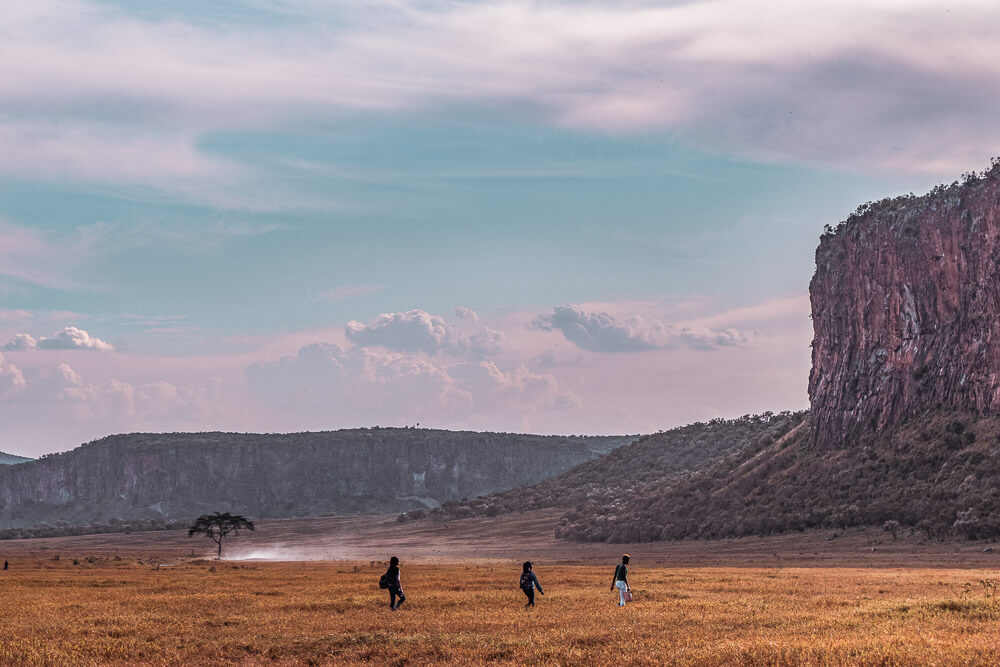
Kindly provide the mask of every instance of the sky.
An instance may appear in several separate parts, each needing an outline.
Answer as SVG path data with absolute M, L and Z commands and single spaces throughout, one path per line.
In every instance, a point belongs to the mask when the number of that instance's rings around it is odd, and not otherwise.
M 0 27 L 0 450 L 31 456 L 65 450 L 111 433 L 146 431 L 298 431 L 381 425 L 575 434 L 646 433 L 708 418 L 806 408 L 811 330 L 807 292 L 818 236 L 866 201 L 927 189 L 985 167 L 999 151 L 1000 6 L 980 1 L 617 1 L 273 0 L 145 2 L 9 0 Z

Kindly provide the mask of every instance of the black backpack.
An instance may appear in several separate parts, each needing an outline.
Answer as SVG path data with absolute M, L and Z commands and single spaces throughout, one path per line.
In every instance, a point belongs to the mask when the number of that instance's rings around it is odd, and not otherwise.
M 386 573 L 382 574 L 379 580 L 379 589 L 388 589 L 390 586 L 390 581 L 389 576 L 387 571 Z
M 520 580 L 520 588 L 523 590 L 528 590 L 532 587 L 531 574 L 530 572 L 526 572 L 521 575 Z

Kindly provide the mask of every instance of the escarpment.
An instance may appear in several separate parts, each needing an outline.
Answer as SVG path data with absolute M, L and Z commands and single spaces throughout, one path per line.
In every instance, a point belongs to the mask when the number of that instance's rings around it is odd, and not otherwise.
M 215 511 L 230 511 L 258 518 L 357 513 L 399 512 L 533 483 L 635 440 L 628 437 L 545 436 L 410 429 L 373 428 L 314 433 L 276 434 L 192 433 L 114 435 L 65 453 L 0 468 L 0 528 L 18 528 L 42 523 L 67 522 L 74 525 L 136 519 L 177 520 Z
M 826 448 L 864 446 L 889 436 L 893 428 L 933 408 L 987 415 L 1000 414 L 1000 169 L 996 168 L 947 187 L 940 186 L 923 197 L 907 196 L 867 205 L 822 238 L 816 254 L 816 272 L 810 286 L 814 335 L 809 389 L 813 444 Z
M 767 419 L 754 426 L 767 432 L 745 440 L 729 454 L 637 494 L 617 493 L 626 500 L 597 507 L 582 499 L 555 529 L 558 537 L 591 541 L 626 541 L 689 538 L 715 538 L 861 526 L 903 527 L 927 537 L 997 538 L 1000 534 L 1000 317 L 1000 162 L 990 170 L 917 197 L 911 195 L 864 205 L 837 228 L 827 228 L 816 253 L 816 271 L 810 287 L 814 332 L 809 414 Z M 579 468 L 600 467 L 609 456 Z

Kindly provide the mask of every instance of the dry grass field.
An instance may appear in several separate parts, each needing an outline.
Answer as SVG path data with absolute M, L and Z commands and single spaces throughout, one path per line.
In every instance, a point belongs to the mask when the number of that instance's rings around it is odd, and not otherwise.
M 981 571 L 931 570 L 692 568 L 633 567 L 635 603 L 621 610 L 608 589 L 610 567 L 538 565 L 536 571 L 547 591 L 533 610 L 524 610 L 516 563 L 403 566 L 407 602 L 393 614 L 376 584 L 381 565 L 368 563 L 216 563 L 197 561 L 164 569 L 131 560 L 71 560 L 62 556 L 59 561 L 32 561 L 4 573 L 0 586 L 3 603 L 0 664 L 352 663 L 415 664 L 442 661 L 470 664 L 501 662 L 547 664 L 613 663 L 626 664 L 997 664 L 1000 660 L 1000 605 L 980 582 L 992 575 Z
M 316 554 L 332 550 L 401 555 L 407 602 L 394 614 L 376 583 L 385 563 L 363 560 L 285 562 L 205 560 L 212 543 L 178 533 L 111 535 L 0 543 L 0 558 L 10 558 L 12 569 L 0 572 L 0 664 L 71 664 L 332 663 L 425 664 L 434 662 L 560 664 L 1000 664 L 1000 606 L 992 582 L 1000 579 L 996 553 L 983 553 L 983 545 L 890 543 L 872 553 L 868 543 L 878 535 L 860 534 L 829 542 L 815 536 L 738 542 L 630 546 L 635 603 L 621 610 L 608 586 L 619 546 L 530 543 L 531 522 L 398 527 L 389 518 L 264 522 L 251 540 L 241 535 L 227 547 L 234 554 L 305 552 L 311 538 Z M 531 558 L 547 594 L 529 611 L 517 586 L 520 558 Z

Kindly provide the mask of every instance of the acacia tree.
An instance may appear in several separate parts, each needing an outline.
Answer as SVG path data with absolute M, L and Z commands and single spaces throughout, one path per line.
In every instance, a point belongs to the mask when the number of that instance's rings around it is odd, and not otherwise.
M 203 533 L 218 545 L 217 559 L 221 559 L 222 542 L 229 533 L 238 534 L 240 530 L 255 530 L 254 523 L 242 516 L 216 512 L 216 513 L 203 515 L 197 518 L 194 523 L 189 529 L 189 537 L 197 533 Z

